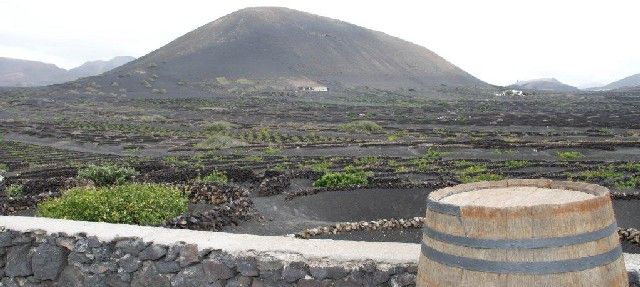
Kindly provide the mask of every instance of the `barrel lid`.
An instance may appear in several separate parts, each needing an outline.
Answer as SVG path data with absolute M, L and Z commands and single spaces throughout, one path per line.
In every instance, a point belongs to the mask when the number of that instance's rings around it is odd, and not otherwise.
M 494 207 L 498 208 L 505 207 L 518 207 L 533 206 L 547 204 L 563 204 L 587 200 L 595 197 L 595 195 L 580 191 L 563 189 L 543 188 L 527 186 L 512 186 L 514 187 L 491 188 L 476 190 L 454 194 L 444 197 L 439 201 L 442 203 L 460 206 L 473 206 Z
M 460 208 L 480 208 L 496 210 L 524 208 L 528 209 L 543 206 L 579 207 L 585 204 L 593 203 L 604 204 L 609 200 L 609 190 L 605 187 L 589 183 L 565 181 L 555 181 L 547 179 L 511 179 L 499 181 L 489 181 L 464 184 L 444 188 L 431 192 L 428 197 L 427 204 L 429 209 L 438 210 L 445 213 L 460 214 Z

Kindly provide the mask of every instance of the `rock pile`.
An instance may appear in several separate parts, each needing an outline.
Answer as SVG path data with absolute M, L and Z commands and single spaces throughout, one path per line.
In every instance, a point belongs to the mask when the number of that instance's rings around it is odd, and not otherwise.
M 16 197 L 8 197 L 0 199 L 0 215 L 10 215 L 16 212 L 22 211 L 34 207 L 39 203 L 45 200 L 56 197 L 60 196 L 62 194 L 59 192 L 51 192 L 47 193 L 43 193 L 35 195 L 30 196 Z
M 192 203 L 203 203 L 213 205 L 205 211 L 201 212 L 192 212 L 184 214 L 166 222 L 164 226 L 172 228 L 200 230 L 215 231 L 220 231 L 224 226 L 231 225 L 237 225 L 241 222 L 251 219 L 255 214 L 253 207 L 253 203 L 249 197 L 249 191 L 242 188 L 231 186 L 219 186 L 203 183 L 195 183 L 188 185 L 176 185 L 180 190 L 186 194 Z
M 258 196 L 271 196 L 279 194 L 283 192 L 290 186 L 291 182 L 290 178 L 287 174 L 283 174 L 272 177 L 266 177 L 262 181 L 258 187 Z
M 93 186 L 93 182 L 75 178 L 53 178 L 43 181 L 47 184 L 39 185 L 40 184 L 30 185 L 27 184 L 23 185 L 23 191 L 26 195 L 19 197 L 4 197 L 0 198 L 0 215 L 9 215 L 13 213 L 29 209 L 34 207 L 41 202 L 48 199 L 60 196 L 62 191 L 75 187 L 86 186 Z M 34 186 L 48 186 L 48 187 L 39 192 L 35 192 Z
M 633 228 L 618 228 L 618 234 L 621 241 L 628 241 L 632 244 L 640 246 L 640 230 Z
M 404 229 L 411 229 L 422 228 L 425 218 L 423 217 L 413 217 L 415 218 L 403 219 L 382 219 L 371 221 L 348 222 L 338 223 L 334 225 L 307 229 L 294 235 L 298 238 L 308 239 L 315 236 L 328 235 L 346 232 L 357 231 L 372 231 L 381 230 Z
M 616 192 L 611 192 L 611 197 L 612 199 L 631 200 L 635 200 L 640 199 L 640 192 L 622 192 L 618 191 Z
M 143 174 L 139 177 L 137 179 L 143 182 L 162 183 L 185 183 L 194 179 L 198 176 L 199 170 L 195 168 L 185 167 L 173 167 L 165 169 L 148 172 Z
M 179 244 L 167 246 L 145 242 L 138 238 L 117 238 L 110 242 L 103 242 L 94 237 L 81 235 L 71 236 L 64 234 L 48 234 L 38 231 L 26 233 L 5 230 L 0 233 L 0 260 L 4 265 L 0 274 L 0 286 L 114 286 L 163 287 L 218 286 L 238 287 L 263 286 L 281 286 L 285 287 L 304 286 L 414 286 L 418 267 L 414 264 L 408 265 L 401 264 L 380 266 L 372 261 L 353 263 L 322 261 L 324 262 L 284 261 L 268 255 L 248 253 L 241 255 L 232 255 L 221 251 L 201 249 L 192 244 Z

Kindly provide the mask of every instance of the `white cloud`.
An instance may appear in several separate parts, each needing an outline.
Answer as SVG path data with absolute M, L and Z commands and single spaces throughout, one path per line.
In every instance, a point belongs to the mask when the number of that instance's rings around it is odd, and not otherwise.
M 543 77 L 555 77 L 570 84 L 581 85 L 596 82 L 605 83 L 640 72 L 640 38 L 636 36 L 640 21 L 636 14 L 640 9 L 640 1 L 576 1 L 572 0 L 554 1 L 548 0 L 504 1 L 492 0 L 478 1 L 446 0 L 438 1 L 299 1 L 294 0 L 156 1 L 143 0 L 83 1 L 66 0 L 50 1 L 22 0 L 0 0 L 0 56 L 26 58 L 50 62 L 69 68 L 88 60 L 105 59 L 118 55 L 142 56 L 189 31 L 238 9 L 250 6 L 284 6 L 342 20 L 389 34 L 425 46 L 479 78 L 494 84 L 507 84 L 520 80 Z

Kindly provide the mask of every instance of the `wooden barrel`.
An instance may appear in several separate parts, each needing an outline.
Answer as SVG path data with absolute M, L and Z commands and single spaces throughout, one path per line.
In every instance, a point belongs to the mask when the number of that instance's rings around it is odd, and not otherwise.
M 428 197 L 425 223 L 417 282 L 417 286 L 612 286 L 628 287 L 628 280 L 617 232 L 617 228 L 608 189 L 597 185 L 573 182 L 560 182 L 543 179 L 517 179 L 501 181 L 465 184 L 433 191 Z

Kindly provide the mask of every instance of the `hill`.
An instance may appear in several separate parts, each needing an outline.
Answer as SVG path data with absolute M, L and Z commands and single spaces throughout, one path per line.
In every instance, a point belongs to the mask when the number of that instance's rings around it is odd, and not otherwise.
M 53 64 L 35 61 L 7 58 L 0 57 L 0 87 L 20 87 L 43 86 L 62 83 L 85 77 L 98 75 L 124 64 L 136 58 L 123 56 L 124 57 L 116 57 L 107 61 L 95 61 L 87 62 L 80 66 L 69 70 L 62 69 Z
M 538 79 L 526 81 L 519 81 L 509 87 L 518 89 L 527 90 L 539 91 L 546 92 L 576 92 L 580 90 L 573 86 L 568 85 L 561 82 L 554 78 L 544 78 L 542 79 Z
M 221 86 L 239 84 L 276 86 L 288 88 L 306 86 L 350 87 L 365 86 L 380 88 L 447 86 L 484 87 L 488 85 L 448 62 L 428 49 L 394 37 L 344 22 L 286 8 L 261 7 L 242 9 L 218 19 L 180 37 L 166 45 L 95 80 L 113 81 L 130 91 L 140 90 L 143 86 L 149 89 L 176 89 L 176 83 L 200 82 Z
M 23 60 L 19 59 L 5 58 L 0 57 L 0 86 L 7 87 L 17 87 L 40 86 L 53 84 L 71 80 L 65 69 L 60 68 L 55 65 L 36 61 Z
M 69 72 L 74 78 L 79 78 L 98 75 L 111 70 L 115 68 L 123 65 L 131 61 L 135 60 L 135 58 L 130 56 L 119 56 L 107 61 L 102 60 L 92 61 L 87 62 L 75 68 L 69 70 Z
M 596 88 L 593 89 L 595 90 L 609 90 L 620 89 L 633 88 L 640 87 L 640 74 L 636 74 L 631 76 L 630 76 L 617 81 L 611 83 L 602 87 Z

